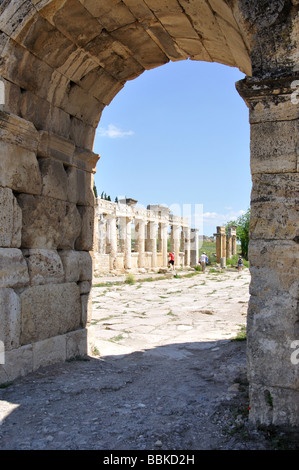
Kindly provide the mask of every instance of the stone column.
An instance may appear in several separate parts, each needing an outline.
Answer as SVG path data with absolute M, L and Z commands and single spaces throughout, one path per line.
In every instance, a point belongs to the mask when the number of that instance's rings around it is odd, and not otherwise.
M 157 266 L 157 225 L 156 221 L 149 221 L 147 225 L 147 242 L 146 247 L 147 245 L 147 250 L 151 252 L 152 254 L 152 266 L 153 268 Z
M 298 174 L 299 150 L 298 117 L 298 101 L 294 100 L 295 80 L 299 80 L 298 72 L 296 76 L 269 79 L 262 81 L 252 78 L 247 78 L 237 83 L 237 89 L 250 109 L 251 139 L 251 164 L 252 182 L 249 257 L 251 278 L 247 341 L 248 347 L 248 376 L 250 387 L 250 420 L 266 424 L 299 426 L 299 367 L 298 363 L 299 327 L 298 307 L 299 303 L 299 270 L 298 245 L 299 241 L 298 220 L 298 199 L 299 183 Z
M 177 225 L 172 225 L 171 228 L 171 251 L 174 252 L 175 260 L 175 265 L 178 265 L 179 263 L 180 240 L 180 237 L 181 227 Z
M 232 256 L 232 232 L 230 227 L 228 227 L 228 232 L 226 238 L 226 256 L 229 260 Z
M 237 254 L 237 240 L 236 231 L 236 227 L 230 227 L 232 240 L 231 244 L 232 246 L 232 256 L 236 254 Z
M 186 227 L 183 229 L 184 237 L 184 244 L 185 262 L 185 266 L 190 266 L 190 244 L 191 246 L 190 237 L 190 228 Z
M 125 233 L 124 248 L 124 267 L 126 270 L 130 270 L 132 266 L 131 263 L 131 254 L 132 248 L 131 246 L 132 236 L 131 232 L 132 228 L 132 219 L 128 217 L 127 216 L 124 220 Z
M 102 215 L 100 215 L 95 222 L 96 224 L 97 222 L 97 249 L 96 251 L 100 254 L 105 254 L 106 252 L 106 230 L 107 230 L 105 217 Z
M 167 241 L 168 235 L 167 231 L 168 227 L 169 226 L 165 223 L 161 223 L 160 225 L 161 235 L 161 243 L 162 261 L 162 265 L 163 267 L 167 267 L 168 263 Z
M 140 268 L 144 268 L 145 266 L 144 251 L 145 253 L 145 226 L 146 222 L 144 220 L 140 219 L 135 221 L 135 231 L 136 235 L 135 248 L 137 252 L 138 250 L 138 267 Z
M 199 246 L 198 229 L 192 228 L 191 227 L 190 240 L 190 264 L 191 266 L 195 266 L 198 265 L 199 251 Z
M 216 259 L 217 263 L 220 263 L 222 258 L 226 257 L 226 240 L 225 227 L 222 227 L 218 226 L 217 229 L 217 233 L 213 234 L 216 238 Z
M 110 271 L 112 271 L 116 270 L 117 254 L 117 236 L 116 217 L 113 215 L 107 215 L 106 218 L 107 223 L 106 238 L 106 250 L 110 257 L 109 261 L 110 265 Z

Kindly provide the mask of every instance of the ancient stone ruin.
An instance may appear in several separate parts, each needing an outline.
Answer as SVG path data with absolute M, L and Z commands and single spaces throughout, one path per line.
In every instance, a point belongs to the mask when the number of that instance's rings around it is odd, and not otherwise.
M 93 176 L 98 158 L 92 151 L 95 132 L 103 110 L 128 80 L 132 80 L 144 71 L 172 61 L 188 59 L 220 63 L 239 68 L 247 76 L 235 85 L 248 106 L 251 131 L 251 162 L 252 184 L 249 258 L 252 276 L 248 317 L 248 377 L 250 384 L 250 418 L 254 423 L 299 425 L 299 367 L 294 357 L 294 346 L 299 339 L 298 292 L 298 185 L 299 21 L 299 0 L 65 0 L 6 0 L 0 4 L 0 247 L 0 339 L 5 349 L 5 360 L 0 369 L 0 381 L 5 382 L 35 370 L 40 366 L 88 352 L 88 294 L 91 286 L 94 212 Z M 217 91 L 221 100 L 221 81 Z
M 199 246 L 198 229 L 190 228 L 188 218 L 174 216 L 168 207 L 160 205 L 149 205 L 146 209 L 142 207 L 135 207 L 138 201 L 130 199 L 121 200 L 117 203 L 97 198 L 95 206 L 94 267 L 94 274 L 129 272 L 127 271 L 144 272 L 150 270 L 154 271 L 168 266 L 168 254 L 169 250 L 173 252 L 175 257 L 175 267 L 195 266 L 198 261 L 198 252 Z M 170 243 L 168 248 L 168 238 Z

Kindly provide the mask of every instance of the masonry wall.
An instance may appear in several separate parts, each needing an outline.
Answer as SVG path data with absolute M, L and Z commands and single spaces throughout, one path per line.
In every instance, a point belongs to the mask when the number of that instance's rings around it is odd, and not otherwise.
M 93 177 L 94 168 L 75 155 L 75 146 L 68 146 L 63 139 L 47 137 L 37 131 L 31 123 L 19 117 L 1 111 L 0 116 L 0 208 L 0 340 L 4 345 L 4 363 L 0 368 L 0 383 L 5 382 L 35 370 L 41 366 L 86 353 L 87 349 L 87 319 L 88 296 L 91 287 L 92 273 L 92 231 L 94 214 Z M 90 154 L 95 162 L 97 157 Z

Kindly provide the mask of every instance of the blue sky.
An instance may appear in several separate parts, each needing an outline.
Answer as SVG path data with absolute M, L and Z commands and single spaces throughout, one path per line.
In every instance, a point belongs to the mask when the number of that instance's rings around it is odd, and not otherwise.
M 245 77 L 238 69 L 219 64 L 190 61 L 181 61 L 170 63 L 144 73 L 136 79 L 128 82 L 103 112 L 95 137 L 94 152 L 100 154 L 95 181 L 99 196 L 103 191 L 113 199 L 124 196 L 138 199 L 138 204 L 145 207 L 149 204 L 167 204 L 175 214 L 185 216 L 191 215 L 191 226 L 196 225 L 204 235 L 213 235 L 217 226 L 236 218 L 249 207 L 251 186 L 250 165 L 250 134 L 248 110 L 244 102 L 235 89 L 235 82 Z M 193 214 L 199 212 L 202 216 L 202 223 Z

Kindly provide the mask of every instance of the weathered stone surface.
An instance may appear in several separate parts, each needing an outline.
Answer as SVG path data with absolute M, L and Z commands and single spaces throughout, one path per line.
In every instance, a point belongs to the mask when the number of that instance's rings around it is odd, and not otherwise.
M 4 342 L 5 352 L 18 347 L 20 339 L 20 327 L 21 305 L 20 299 L 13 289 L 7 288 L 1 288 L 0 291 L 0 340 L 3 344 Z
M 20 113 L 23 118 L 33 123 L 36 129 L 47 128 L 51 113 L 51 106 L 48 100 L 44 97 L 40 97 L 30 90 L 27 90 L 22 92 L 20 99 Z
M 91 281 L 92 279 L 93 265 L 92 257 L 90 253 L 86 251 L 82 251 L 78 253 L 80 253 L 79 262 L 79 274 L 80 272 L 79 280 L 82 281 Z
M 48 197 L 37 197 L 21 194 L 18 198 L 19 205 L 22 209 L 23 224 L 22 237 L 22 247 L 27 248 L 54 249 L 73 249 L 75 242 L 81 231 L 81 219 L 75 204 Z
M 298 407 L 299 397 L 298 391 L 292 389 L 272 387 L 265 384 L 260 385 L 260 384 L 253 383 L 250 387 L 250 399 L 252 404 L 250 407 L 249 416 L 251 421 L 257 423 L 262 423 L 266 426 L 285 426 L 286 416 L 288 417 L 290 426 L 297 426 L 297 418 L 299 409 Z
M 39 136 L 39 143 L 37 151 L 38 156 L 48 158 L 54 159 L 62 162 L 63 164 L 70 165 L 72 164 L 75 145 L 67 139 L 58 135 L 48 132 L 44 131 L 40 131 Z M 69 125 L 67 133 L 69 134 Z M 39 160 L 43 161 L 42 159 Z
M 64 284 L 53 284 L 30 287 L 21 293 L 21 344 L 23 345 L 39 341 L 59 335 L 78 329 L 81 321 L 81 311 L 80 290 L 76 283 L 66 283 Z
M 0 248 L 0 287 L 22 287 L 28 285 L 29 281 L 29 277 L 27 265 L 22 253 L 22 251 L 16 248 Z
M 64 250 L 60 250 L 59 254 L 62 261 L 65 275 L 65 282 L 91 281 L 92 277 L 92 272 L 93 268 L 92 261 L 92 257 L 90 253 L 84 251 Z
M 68 183 L 67 189 L 68 191 L 68 200 L 76 204 L 94 206 L 93 180 L 92 175 L 89 173 L 78 169 L 74 167 L 70 167 L 67 169 Z
M 79 281 L 80 275 L 80 252 L 72 250 L 60 250 L 59 253 L 63 265 L 65 276 L 65 282 L 75 282 Z
M 21 241 L 22 217 L 22 213 L 16 199 L 13 194 L 12 190 L 7 188 L 0 188 L 0 247 L 20 247 Z
M 77 250 L 92 251 L 93 247 L 93 238 L 94 216 L 94 208 L 86 206 L 78 206 L 78 210 L 80 214 L 81 218 L 82 227 L 80 235 L 76 240 L 75 247 Z
M 85 327 L 89 325 L 91 320 L 92 312 L 92 300 L 90 295 L 86 294 L 87 295 L 81 295 L 82 313 L 82 326 Z
M 290 121 L 268 122 L 251 125 L 251 170 L 252 174 L 261 173 L 269 173 L 292 172 L 297 171 L 297 151 L 299 136 L 298 120 Z
M 18 42 L 20 43 L 34 54 L 53 68 L 58 68 L 64 64 L 71 52 L 75 50 L 75 45 L 64 35 L 46 20 L 39 15 L 32 18 L 30 22 L 28 22 L 27 26 L 18 36 Z
M 111 32 L 112 37 L 126 46 L 129 50 L 134 51 L 134 58 L 146 69 L 150 69 L 168 62 L 168 58 L 144 30 L 142 26 L 137 23 L 132 23 Z
M 67 201 L 67 194 L 68 180 L 67 175 L 62 163 L 55 160 L 50 159 L 46 158 L 47 159 L 39 159 L 39 164 L 42 180 L 42 196 L 47 196 Z
M 80 294 L 88 294 L 90 292 L 91 288 L 91 282 L 89 281 L 81 281 L 83 282 L 78 282 L 78 285 L 80 289 Z
M 88 333 L 87 329 L 79 329 L 79 330 L 72 332 L 66 334 L 66 359 L 74 358 L 79 357 L 86 356 L 88 352 L 88 339 L 87 337 Z
M 0 110 L 12 113 L 17 116 L 20 112 L 20 108 L 21 92 L 20 87 L 19 87 L 1 77 L 0 84 Z
M 250 288 L 251 294 L 268 298 L 270 290 L 272 291 L 272 296 L 280 297 L 284 291 L 290 296 L 297 298 L 299 293 L 298 288 L 298 276 L 296 276 L 299 266 L 299 260 L 298 245 L 295 241 L 271 240 L 251 240 L 249 246 L 249 258 L 251 261 L 252 282 Z
M 5 142 L 1 142 L 0 151 L 0 186 L 8 187 L 16 191 L 31 194 L 39 194 L 41 189 L 41 180 L 36 155 L 32 152 L 17 145 Z
M 40 249 L 29 249 L 25 250 L 22 250 L 28 265 L 28 269 L 30 280 L 30 285 L 37 285 L 55 283 L 59 283 L 64 281 L 64 272 L 62 263 L 57 251 Z
M 37 342 L 32 345 L 33 361 L 33 372 L 43 366 L 47 366 L 58 362 L 62 362 L 66 360 L 66 335 L 59 335 Z
M 267 238 L 276 239 L 293 240 L 299 233 L 298 223 L 299 207 L 299 183 L 297 174 L 293 173 L 269 174 L 254 174 L 252 179 L 253 183 L 251 198 L 251 211 L 250 230 L 252 239 L 263 238 L 267 231 Z
M 10 351 L 5 351 L 5 364 L 0 365 L 0 384 L 9 382 L 14 380 L 19 377 L 27 375 L 33 371 L 33 360 L 32 345 L 26 345 Z

